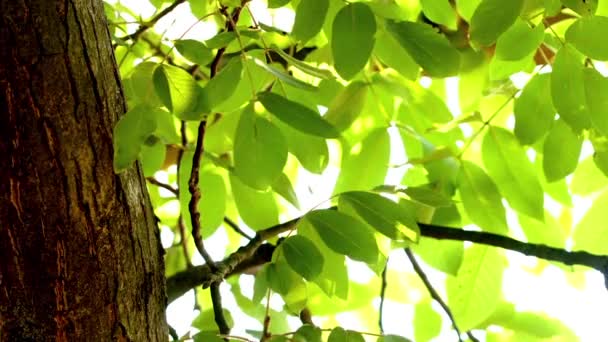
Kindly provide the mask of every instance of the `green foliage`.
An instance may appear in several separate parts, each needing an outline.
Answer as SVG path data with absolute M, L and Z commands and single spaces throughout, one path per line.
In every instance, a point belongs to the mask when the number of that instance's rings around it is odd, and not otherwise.
M 261 339 L 264 332 L 273 335 L 269 340 L 320 341 L 362 341 L 365 334 L 378 334 L 377 298 L 383 285 L 380 275 L 388 259 L 408 247 L 424 262 L 423 267 L 445 275 L 446 283 L 431 278 L 439 293 L 444 293 L 459 330 L 484 330 L 488 341 L 557 339 L 572 340 L 574 334 L 561 322 L 531 311 L 519 312 L 502 298 L 502 281 L 507 259 L 501 250 L 481 244 L 425 237 L 425 227 L 448 226 L 465 235 L 474 230 L 506 236 L 524 237 L 527 242 L 565 248 L 608 254 L 601 237 L 605 235 L 608 176 L 608 86 L 604 61 L 608 60 L 606 6 L 596 1 L 564 0 L 429 0 L 344 2 L 339 0 L 272 0 L 256 2 L 188 1 L 190 11 L 201 23 L 185 28 L 181 18 L 173 18 L 179 35 L 160 26 L 168 18 L 140 18 L 137 8 L 105 3 L 128 109 L 113 128 L 115 172 L 125 172 L 141 161 L 143 176 L 165 182 L 173 193 L 149 184 L 150 197 L 163 232 L 175 235 L 165 257 L 168 276 L 184 271 L 196 252 L 191 232 L 190 187 L 201 189 L 197 208 L 205 244 L 215 255 L 239 261 L 255 258 L 238 247 L 249 243 L 240 233 L 269 232 L 264 243 L 276 245 L 272 255 L 226 278 L 238 307 L 229 307 L 229 313 L 247 315 L 263 324 L 270 317 L 268 330 L 254 331 L 237 320 L 234 328 Z M 453 334 L 416 273 L 392 262 L 386 267 L 386 297 L 414 313 L 410 330 L 376 337 L 378 341 L 427 341 Z M 219 339 L 209 298 L 191 326 L 206 330 L 193 337 L 197 341 Z M 204 132 L 198 184 L 190 184 L 193 157 L 200 131 Z M 316 325 L 288 323 L 287 316 L 300 314 L 309 311 Z M 336 314 L 355 315 L 362 326 L 337 326 Z M 252 296 L 240 291 L 246 272 L 255 276 Z M 139 21 L 146 28 L 137 36 L 125 36 L 133 32 L 132 21 Z M 373 272 L 367 280 L 354 273 L 362 264 Z M 150 1 L 160 14 L 172 1 Z M 266 297 L 283 303 L 283 310 L 266 306 Z M 278 223 L 301 218 L 285 232 Z M 281 17 L 292 10 L 294 14 L 293 27 Z M 587 213 L 580 198 L 594 202 Z

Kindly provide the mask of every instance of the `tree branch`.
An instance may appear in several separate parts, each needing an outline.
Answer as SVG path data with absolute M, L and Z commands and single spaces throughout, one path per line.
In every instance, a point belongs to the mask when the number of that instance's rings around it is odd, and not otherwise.
M 294 228 L 300 218 L 296 218 L 286 222 L 257 232 L 256 236 L 246 245 L 241 247 L 222 261 L 216 263 L 217 271 L 212 272 L 207 265 L 199 266 L 178 273 L 167 280 L 167 287 L 169 302 L 179 297 L 190 289 L 200 285 L 207 289 L 211 283 L 220 281 L 226 277 L 241 273 L 248 268 L 260 266 L 270 261 L 274 246 L 267 244 L 263 244 L 264 241 Z M 526 243 L 507 237 L 491 233 L 465 230 L 461 229 L 419 223 L 422 236 L 438 239 L 464 241 L 468 241 L 519 252 L 523 254 L 547 260 L 561 262 L 567 265 L 581 265 L 596 269 L 606 276 L 608 269 L 608 256 L 598 255 L 583 251 L 570 251 L 538 244 Z M 265 251 L 261 251 L 263 245 Z
M 179 193 L 177 189 L 173 187 L 168 184 L 162 182 L 153 177 L 146 177 L 146 179 L 149 183 L 157 186 L 167 190 L 177 197 L 179 196 Z
M 528 243 L 517 240 L 504 236 L 492 233 L 466 230 L 419 223 L 421 230 L 421 235 L 424 236 L 439 239 L 466 241 L 497 247 L 522 253 L 522 254 L 547 260 L 560 262 L 569 265 L 582 265 L 596 269 L 604 275 L 607 288 L 608 288 L 608 255 L 598 255 L 584 251 L 569 251 L 540 244 Z
M 145 23 L 142 23 L 138 29 L 134 33 L 118 38 L 124 41 L 125 40 L 136 40 L 142 34 L 147 30 L 153 26 L 157 22 L 164 17 L 170 13 L 179 5 L 185 2 L 187 0 L 176 0 L 169 6 L 160 12 L 152 18 Z
M 415 272 L 424 284 L 432 299 L 436 301 L 442 308 L 452 322 L 452 326 L 458 336 L 458 340 L 462 342 L 461 333 L 458 327 L 449 307 L 443 300 L 439 294 L 435 289 L 422 269 L 418 263 L 415 257 L 409 248 L 405 248 L 404 250 L 409 260 L 412 265 Z

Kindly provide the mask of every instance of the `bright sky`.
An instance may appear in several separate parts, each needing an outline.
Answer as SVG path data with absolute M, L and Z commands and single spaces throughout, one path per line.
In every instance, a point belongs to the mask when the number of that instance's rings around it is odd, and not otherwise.
M 601 274 L 591 271 L 585 272 L 585 281 L 573 287 L 564 270 L 550 264 L 539 277 L 531 272 L 537 263 L 534 258 L 525 257 L 517 253 L 507 252 L 509 266 L 505 272 L 503 287 L 504 295 L 508 302 L 516 303 L 517 310 L 524 311 L 544 312 L 571 327 L 582 341 L 604 341 L 607 335 L 605 326 L 608 315 L 608 292 L 604 286 L 604 280 Z M 169 39 L 183 38 L 207 39 L 215 35 L 215 25 L 202 22 L 196 24 L 197 19 L 193 17 L 186 2 L 178 7 L 172 14 L 162 19 L 155 27 Z M 337 168 L 330 168 L 320 177 L 312 174 L 299 178 L 297 193 L 303 208 L 307 209 L 328 198 L 331 186 L 318 186 L 322 181 L 332 185 L 338 173 Z M 385 306 L 384 325 L 387 333 L 410 335 L 413 315 L 413 306 L 406 306 L 388 301 Z M 168 322 L 182 335 L 189 330 L 191 320 L 197 313 L 193 311 L 193 293 L 193 291 L 171 304 L 167 311 Z M 289 31 L 293 22 L 293 12 L 285 9 L 275 10 L 274 17 L 269 14 L 264 1 L 254 0 L 249 4 L 258 21 Z M 259 322 L 245 315 L 233 312 L 234 319 L 238 323 L 233 331 L 235 335 L 246 336 L 244 329 L 261 329 Z M 447 105 L 455 115 L 460 113 L 458 102 L 458 81 L 454 78 L 447 80 Z M 152 15 L 156 9 L 146 0 L 122 0 L 121 2 L 146 18 Z M 223 255 L 227 237 L 219 230 L 207 244 L 213 257 L 219 258 Z M 399 140 L 392 133 L 392 165 L 404 162 L 404 152 Z M 574 225 L 580 219 L 591 203 L 589 199 L 575 198 Z M 390 268 L 401 269 L 406 265 L 410 265 L 403 252 L 398 251 L 391 256 Z M 442 311 L 438 308 L 443 317 L 444 331 L 435 341 L 453 341 L 453 332 L 448 328 L 449 320 Z M 444 275 L 425 266 L 434 285 L 445 293 L 442 287 Z M 363 280 L 373 275 L 368 269 L 353 263 L 350 267 L 357 273 L 353 277 Z M 337 319 L 346 327 L 357 330 L 357 318 L 346 314 Z M 222 294 L 227 308 L 237 307 L 225 283 L 222 287 Z M 386 184 L 397 183 L 404 171 L 392 169 L 387 177 Z M 253 280 L 252 276 L 243 276 L 240 285 L 245 293 L 252 288 Z M 512 80 L 521 88 L 529 76 L 519 75 Z M 172 235 L 166 228 L 163 232 L 163 240 L 172 242 Z M 280 310 L 280 301 L 276 297 L 271 302 L 274 308 Z M 311 195 L 307 188 L 308 184 L 315 184 L 315 194 Z M 546 196 L 547 207 L 551 212 L 553 201 Z M 507 220 L 517 226 L 517 219 L 512 214 Z M 285 218 L 294 217 L 299 212 L 289 211 Z M 197 254 L 194 261 L 197 265 L 204 262 Z M 428 85 L 429 79 L 424 79 L 422 83 Z M 589 156 L 589 145 L 584 153 Z M 138 28 L 135 23 L 130 29 Z M 299 321 L 294 318 L 295 327 Z M 109 0 L 112 4 L 118 0 Z M 163 177 L 162 172 L 157 177 Z

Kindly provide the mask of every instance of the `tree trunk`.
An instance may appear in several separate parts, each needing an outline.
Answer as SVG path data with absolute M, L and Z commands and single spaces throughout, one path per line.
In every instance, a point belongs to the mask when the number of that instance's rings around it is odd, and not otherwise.
M 158 230 L 139 166 L 117 176 L 113 171 L 112 131 L 119 115 L 125 112 L 125 104 L 101 0 L 0 0 L 0 341 L 110 341 L 166 341 L 164 267 Z

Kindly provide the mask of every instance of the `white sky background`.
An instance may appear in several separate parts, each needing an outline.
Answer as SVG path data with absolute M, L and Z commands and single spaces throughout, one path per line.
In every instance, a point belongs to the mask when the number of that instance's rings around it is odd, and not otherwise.
M 584 341 L 607 341 L 608 337 L 606 326 L 608 315 L 608 291 L 604 286 L 604 279 L 600 273 L 592 271 L 585 272 L 586 281 L 577 289 L 570 285 L 563 270 L 550 264 L 539 277 L 528 271 L 535 266 L 536 260 L 514 252 L 507 252 L 509 266 L 504 273 L 503 294 L 508 302 L 515 303 L 518 311 L 544 312 L 551 317 L 557 318 L 572 329 Z M 186 2 L 156 24 L 157 32 L 165 32 L 166 39 L 207 39 L 215 35 L 215 24 L 196 23 L 197 19 L 193 17 Z M 322 176 L 310 175 L 304 178 L 300 176 L 296 191 L 304 209 L 309 208 L 328 198 L 331 186 L 319 186 L 321 181 L 333 184 L 338 173 L 338 169 L 330 168 Z M 386 332 L 412 336 L 413 307 L 387 301 L 385 306 L 384 325 Z M 193 290 L 170 305 L 167 311 L 168 322 L 175 328 L 180 336 L 189 331 L 191 319 L 198 313 L 193 312 Z M 257 20 L 289 32 L 293 23 L 293 11 L 286 9 L 274 10 L 274 18 L 267 12 L 265 1 L 253 0 L 249 5 Z M 236 325 L 232 334 L 246 336 L 244 329 L 261 329 L 261 323 L 232 309 Z M 147 0 L 122 0 L 121 3 L 141 14 L 144 19 L 154 15 L 155 9 Z M 219 229 L 212 237 L 213 242 L 206 244 L 211 255 L 218 259 L 223 256 L 227 238 Z M 454 115 L 459 114 L 457 78 L 447 80 L 447 104 Z M 576 207 L 573 212 L 575 226 L 592 202 L 587 198 L 573 197 Z M 404 151 L 398 139 L 392 139 L 391 165 L 403 163 Z M 424 267 L 433 283 L 446 298 L 443 286 L 445 276 L 429 267 Z M 390 266 L 401 269 L 410 265 L 403 252 L 391 254 Z M 443 318 L 443 333 L 435 341 L 454 341 L 453 331 L 448 329 L 449 321 L 446 315 L 438 309 Z M 236 304 L 227 285 L 222 284 L 222 294 L 226 308 L 235 308 Z M 339 316 L 338 320 L 346 327 L 357 331 L 357 320 L 348 314 Z M 390 169 L 386 184 L 397 183 L 404 170 Z M 247 294 L 253 283 L 252 277 L 242 277 L 241 285 L 243 292 Z M 353 276 L 362 280 L 372 275 L 368 269 L 354 266 L 359 272 Z M 521 88 L 529 76 L 520 75 L 513 81 Z M 171 233 L 164 229 L 162 239 L 172 241 Z M 281 306 L 279 301 L 273 300 L 272 306 L 280 311 Z M 313 185 L 316 190 L 313 196 L 308 190 L 306 185 Z M 546 197 L 547 208 L 551 210 L 553 200 Z M 197 254 L 194 263 L 203 264 L 202 259 Z M 512 216 L 507 219 L 517 225 L 517 220 Z M 134 23 L 129 29 L 134 30 L 139 26 Z M 299 212 L 288 212 L 291 218 Z M 294 319 L 296 328 L 300 320 Z M 589 156 L 589 147 L 584 155 Z M 112 4 L 118 0 L 107 0 Z M 598 62 L 601 72 L 605 71 Z M 192 26 L 190 30 L 184 35 L 185 31 Z

